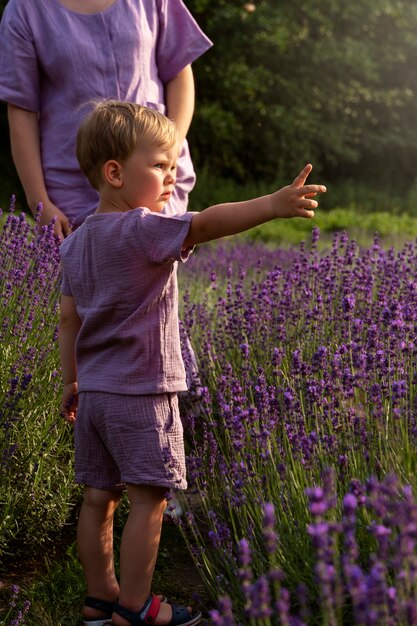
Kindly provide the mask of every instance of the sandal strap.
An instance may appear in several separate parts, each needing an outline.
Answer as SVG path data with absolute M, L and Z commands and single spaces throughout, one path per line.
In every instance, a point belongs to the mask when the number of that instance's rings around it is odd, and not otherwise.
M 152 594 L 151 593 L 141 610 L 137 612 L 129 610 L 118 603 L 115 604 L 113 608 L 115 612 L 130 622 L 134 626 L 141 626 L 144 624 L 154 624 L 156 618 L 159 612 L 161 602 L 160 598 Z
M 89 596 L 87 596 L 84 601 L 84 605 L 90 608 L 93 608 L 101 611 L 105 613 L 110 617 L 113 611 L 114 602 L 104 600 L 96 598 Z
M 160 609 L 161 603 L 160 598 L 152 594 L 151 595 L 152 600 L 147 610 L 145 615 L 144 620 L 147 624 L 153 624 L 155 621 Z
M 195 610 L 190 613 L 188 609 L 184 606 L 175 604 L 171 604 L 172 610 L 172 618 L 170 622 L 167 626 L 178 626 L 191 625 L 198 624 L 201 620 L 202 615 L 200 611 Z

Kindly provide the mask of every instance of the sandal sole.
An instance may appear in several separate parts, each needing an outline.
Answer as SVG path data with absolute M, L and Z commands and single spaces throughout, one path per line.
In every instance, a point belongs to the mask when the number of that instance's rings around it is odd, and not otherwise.
M 199 615 L 197 615 L 192 619 L 189 621 L 181 623 L 179 626 L 193 626 L 200 623 L 202 619 L 202 615 L 200 612 Z

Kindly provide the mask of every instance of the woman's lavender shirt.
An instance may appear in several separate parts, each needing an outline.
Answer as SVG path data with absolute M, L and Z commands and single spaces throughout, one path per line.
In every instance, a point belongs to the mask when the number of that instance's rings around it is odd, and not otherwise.
M 63 7 L 58 0 L 8 0 L 0 27 L 0 99 L 30 111 L 39 112 L 40 118 L 41 148 L 44 176 L 50 199 L 78 226 L 95 209 L 99 198 L 79 169 L 75 149 L 76 131 L 92 100 L 103 97 L 136 102 L 165 112 L 164 85 L 213 45 L 203 33 L 181 0 L 116 0 L 107 10 L 94 14 L 80 14 Z M 195 176 L 186 142 L 178 164 L 178 181 L 169 212 L 186 211 L 187 195 L 194 185 Z
M 95 391 L 128 394 L 151 394 L 186 390 L 184 366 L 181 355 L 178 316 L 177 262 L 186 260 L 191 250 L 181 249 L 194 213 L 171 217 L 151 212 L 144 207 L 124 213 L 106 213 L 93 215 L 61 244 L 60 250 L 63 268 L 62 294 L 73 295 L 82 324 L 76 344 L 78 383 L 79 391 Z

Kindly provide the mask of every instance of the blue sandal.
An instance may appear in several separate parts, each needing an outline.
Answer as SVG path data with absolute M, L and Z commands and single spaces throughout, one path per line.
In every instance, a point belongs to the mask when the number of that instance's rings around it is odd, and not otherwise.
M 115 603 L 110 601 L 106 601 L 89 596 L 87 596 L 84 601 L 84 605 L 91 608 L 101 611 L 105 614 L 105 617 L 99 618 L 83 618 L 83 622 L 84 626 L 103 626 L 110 625 Z
M 106 616 L 99 618 L 83 618 L 82 622 L 84 626 L 102 626 L 111 625 L 111 620 L 114 607 L 116 603 L 99 599 L 87 595 L 84 602 L 84 606 L 90 607 L 103 612 Z M 167 599 L 164 595 L 158 598 L 160 602 L 167 602 Z
M 136 612 L 128 609 L 116 602 L 113 608 L 114 612 L 130 622 L 131 626 L 144 626 L 154 624 L 160 608 L 161 602 L 160 598 L 152 594 L 148 598 L 145 604 L 140 611 Z M 197 611 L 190 613 L 186 607 L 181 606 L 174 604 L 170 604 L 172 608 L 172 618 L 165 626 L 193 626 L 201 621 L 202 616 L 201 612 Z

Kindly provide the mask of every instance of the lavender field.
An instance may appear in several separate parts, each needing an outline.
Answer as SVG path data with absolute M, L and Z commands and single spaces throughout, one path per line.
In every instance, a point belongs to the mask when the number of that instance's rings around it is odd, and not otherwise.
M 273 249 L 245 240 L 200 247 L 180 270 L 181 316 L 185 336 L 189 335 L 197 363 L 189 396 L 182 401 L 188 456 L 189 489 L 184 505 L 186 512 L 178 523 L 217 607 L 211 614 L 213 625 L 311 625 L 417 625 L 417 546 L 416 459 L 417 243 L 407 243 L 398 251 L 383 248 L 378 241 L 362 250 L 346 234 L 336 234 L 330 248 L 318 247 L 319 233 L 316 229 L 308 245 L 286 250 Z M 48 229 L 38 238 L 35 228 L 13 213 L 5 224 L 0 241 L 1 318 L 0 453 L 2 472 L 0 487 L 0 554 L 46 546 L 62 527 L 79 495 L 72 485 L 71 433 L 59 416 L 59 383 L 56 335 L 59 268 L 56 245 Z M 16 602 L 7 615 L 17 624 L 30 617 L 30 607 Z M 192 358 L 184 338 L 184 353 L 193 370 Z
M 361 250 L 344 234 L 335 235 L 331 249 L 317 253 L 319 232 L 315 230 L 309 250 L 270 251 L 247 244 L 200 249 L 181 274 L 185 293 L 182 320 L 196 350 L 200 380 L 194 386 L 196 401 L 188 414 L 190 509 L 182 528 L 212 595 L 225 595 L 212 619 L 215 624 L 370 624 L 416 624 L 417 510 L 415 499 L 416 388 L 417 248 L 412 242 L 398 252 L 381 249 L 377 238 L 369 249 Z

